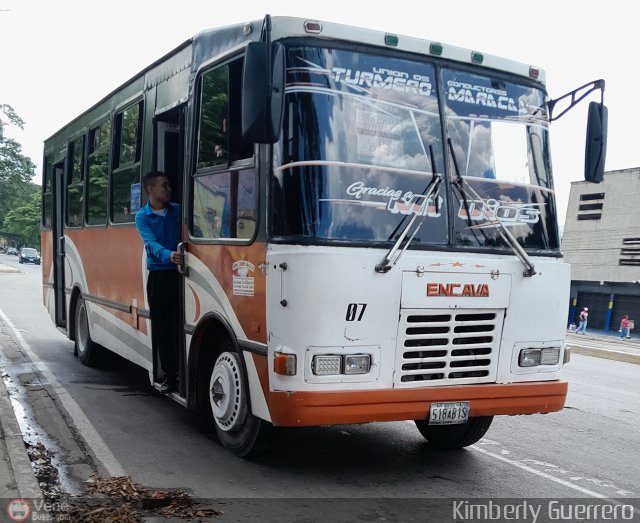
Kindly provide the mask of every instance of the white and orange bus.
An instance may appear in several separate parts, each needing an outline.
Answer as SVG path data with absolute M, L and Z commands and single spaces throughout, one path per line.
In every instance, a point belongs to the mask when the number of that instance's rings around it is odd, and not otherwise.
M 144 247 L 134 225 L 134 214 L 145 202 L 140 176 L 151 169 L 167 172 L 182 212 L 181 323 L 179 390 L 172 398 L 199 413 L 228 449 L 241 456 L 259 452 L 273 443 L 276 428 L 411 419 L 431 444 L 456 449 L 481 439 L 495 416 L 552 412 L 563 409 L 567 388 L 560 371 L 568 356 L 563 343 L 571 274 L 561 255 L 549 147 L 550 107 L 543 70 L 486 54 L 426 40 L 312 20 L 268 16 L 261 21 L 202 32 L 149 66 L 45 141 L 42 237 L 44 302 L 56 324 L 68 333 L 83 364 L 93 365 L 107 349 L 147 369 L 156 387 L 163 373 L 151 346 Z M 606 115 L 603 104 L 591 102 L 586 178 L 602 177 Z M 605 84 L 601 80 L 568 94 L 569 107 Z

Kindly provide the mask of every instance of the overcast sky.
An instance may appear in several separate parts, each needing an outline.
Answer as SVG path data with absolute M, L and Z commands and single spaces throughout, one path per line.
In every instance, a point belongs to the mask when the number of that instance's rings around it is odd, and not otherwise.
M 137 72 L 201 30 L 261 18 L 267 13 L 319 19 L 435 40 L 509 58 L 546 69 L 549 96 L 555 97 L 599 77 L 606 80 L 605 102 L 609 108 L 609 137 L 606 170 L 640 167 L 640 135 L 636 128 L 640 116 L 638 23 L 633 2 L 580 0 L 492 1 L 466 0 L 370 1 L 327 0 L 308 2 L 297 0 L 246 1 L 187 0 L 0 0 L 0 104 L 10 104 L 27 123 L 24 131 L 11 133 L 23 146 L 23 150 L 38 166 L 36 181 L 41 181 L 42 141 Z M 570 183 L 583 178 L 586 102 L 579 107 L 551 125 L 552 156 L 561 224 L 564 220 Z

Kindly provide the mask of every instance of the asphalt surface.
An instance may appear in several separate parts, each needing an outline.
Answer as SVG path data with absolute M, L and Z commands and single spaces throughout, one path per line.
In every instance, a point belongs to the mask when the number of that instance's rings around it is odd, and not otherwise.
M 353 520 L 403 521 L 426 509 L 424 500 L 482 498 L 536 499 L 541 498 L 620 499 L 639 507 L 640 451 L 637 444 L 640 427 L 638 382 L 640 367 L 626 359 L 640 355 L 640 343 L 569 334 L 566 341 L 573 349 L 572 362 L 564 368 L 570 387 L 566 408 L 561 413 L 496 418 L 485 439 L 466 450 L 445 453 L 431 448 L 410 422 L 296 429 L 285 431 L 274 453 L 252 462 L 233 457 L 212 440 L 199 433 L 196 420 L 180 406 L 150 388 L 147 373 L 115 357 L 103 369 L 84 368 L 73 355 L 73 345 L 55 328 L 41 304 L 40 268 L 22 265 L 0 254 L 0 364 L 6 375 L 3 379 L 13 396 L 10 402 L 29 437 L 46 442 L 66 490 L 74 494 L 81 493 L 89 477 L 131 476 L 136 483 L 155 488 L 183 488 L 195 497 L 206 499 L 225 513 L 221 521 L 250 520 L 260 515 L 267 520 L 323 521 L 353 514 Z M 1 412 L 5 446 L 0 441 L 0 458 L 4 458 L 11 442 L 16 453 L 20 430 L 6 427 L 7 399 Z M 0 460 L 1 483 L 20 485 L 15 475 L 25 473 L 25 459 L 14 470 L 13 461 Z M 2 272 L 5 266 L 14 267 L 20 272 Z M 12 497 L 16 489 L 6 489 L 7 497 Z M 612 359 L 619 351 L 624 361 Z

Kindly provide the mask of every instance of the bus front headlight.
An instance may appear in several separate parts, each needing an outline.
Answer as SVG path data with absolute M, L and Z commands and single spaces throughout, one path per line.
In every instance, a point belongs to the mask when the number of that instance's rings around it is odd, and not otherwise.
M 312 368 L 313 374 L 317 376 L 338 375 L 342 374 L 349 375 L 368 374 L 371 368 L 371 354 L 353 354 L 349 355 L 327 354 L 325 355 L 314 355 L 312 362 Z
M 531 367 L 543 365 L 557 365 L 560 357 L 560 348 L 529 348 L 527 349 L 521 349 L 519 357 L 519 367 Z
M 519 360 L 519 365 L 522 367 L 530 367 L 539 366 L 541 362 L 541 349 L 522 349 L 520 353 Z
M 371 364 L 371 356 L 367 354 L 359 354 L 357 355 L 349 355 L 345 356 L 344 374 L 348 375 L 359 374 L 366 374 L 369 372 Z

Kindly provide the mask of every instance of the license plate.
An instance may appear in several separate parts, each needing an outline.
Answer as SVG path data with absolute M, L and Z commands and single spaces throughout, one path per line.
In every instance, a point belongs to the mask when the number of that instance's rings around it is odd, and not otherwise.
M 445 425 L 466 423 L 468 420 L 470 404 L 467 400 L 463 402 L 432 403 L 430 407 L 429 425 Z

